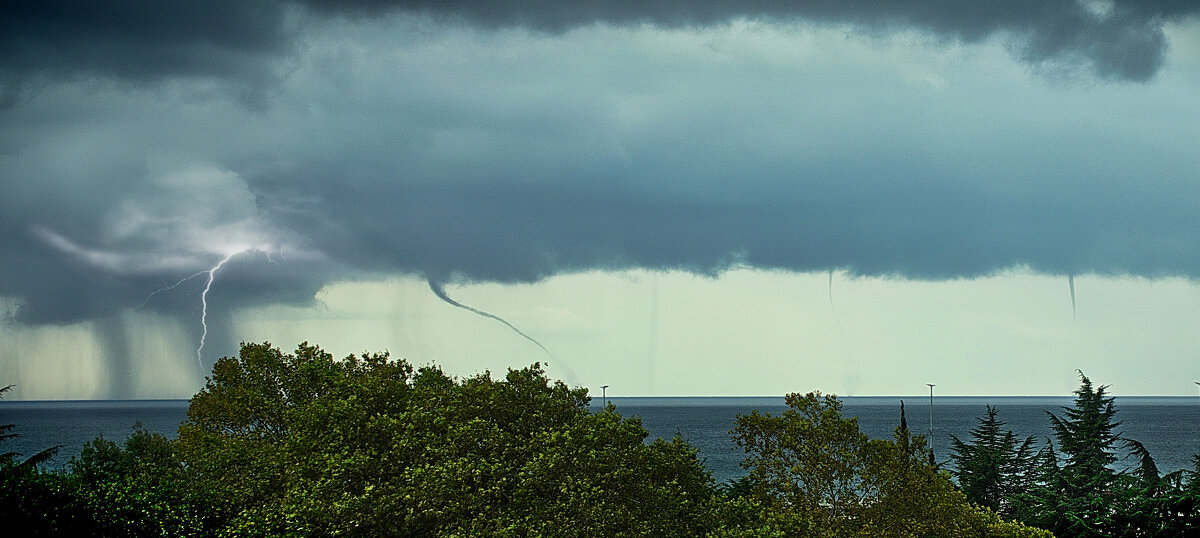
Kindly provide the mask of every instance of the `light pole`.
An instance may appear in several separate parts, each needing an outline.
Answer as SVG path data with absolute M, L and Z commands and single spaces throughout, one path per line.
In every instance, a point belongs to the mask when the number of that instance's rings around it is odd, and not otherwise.
M 1200 381 L 1194 381 L 1194 385 L 1195 383 L 1200 389 Z
M 607 408 L 608 404 L 606 396 L 606 389 L 607 389 L 609 385 L 603 385 L 602 387 L 601 385 L 602 391 L 602 398 L 604 402 L 604 407 Z
M 930 389 L 929 420 L 929 436 L 930 458 L 930 464 L 935 466 L 935 460 L 933 452 L 934 450 L 934 440 L 933 417 L 933 406 L 934 388 L 936 385 L 928 382 L 927 385 Z

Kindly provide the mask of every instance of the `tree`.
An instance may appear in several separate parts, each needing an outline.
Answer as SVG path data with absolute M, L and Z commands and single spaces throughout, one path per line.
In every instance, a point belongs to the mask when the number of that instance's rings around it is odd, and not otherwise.
M 147 431 L 137 422 L 132 434 L 121 444 L 99 437 L 84 444 L 79 457 L 71 459 L 69 481 L 76 489 L 82 508 L 90 515 L 93 534 L 105 536 L 210 536 L 218 524 L 217 513 L 203 488 L 190 482 L 187 471 L 175 455 L 169 440 L 161 434 Z
M 539 365 L 509 372 L 499 381 L 487 373 L 456 381 L 435 367 L 415 368 L 384 353 L 348 357 L 339 361 L 306 342 L 290 355 L 267 343 L 243 345 L 238 357 L 219 359 L 204 389 L 193 398 L 176 449 L 197 480 L 213 490 L 230 516 L 228 531 L 243 535 L 371 536 L 540 534 L 564 536 L 637 535 L 703 535 L 714 525 L 715 503 L 711 481 L 693 450 L 679 439 L 644 444 L 647 433 L 637 419 L 623 419 L 611 408 L 595 414 L 587 411 L 588 392 L 548 380 Z
M 1035 455 L 1032 436 L 1020 441 L 1011 430 L 1001 430 L 1005 423 L 998 419 L 996 407 L 988 405 L 982 418 L 978 419 L 979 424 L 970 431 L 972 441 L 964 442 L 953 434 L 951 443 L 954 468 L 951 472 L 968 500 L 1010 516 L 1014 515 L 1008 499 L 1026 490 L 1033 479 Z
M 23 455 L 16 452 L 8 452 L 0 453 L 0 473 L 12 474 L 33 468 L 51 459 L 61 447 L 61 445 L 44 449 L 24 459 L 18 459 Z M 0 428 L 0 442 L 17 437 L 20 435 L 12 431 L 16 424 L 2 424 Z M 0 388 L 0 398 L 14 386 L 8 385 Z
M 757 412 L 738 417 L 733 440 L 747 452 L 746 466 L 755 485 L 755 497 L 745 504 L 764 507 L 760 518 L 742 518 L 737 528 L 725 533 L 731 536 L 759 533 L 807 536 L 1044 536 L 1042 532 L 1002 520 L 994 512 L 971 505 L 946 476 L 927 463 L 929 451 L 922 436 L 913 436 L 903 427 L 898 427 L 892 440 L 870 439 L 858 429 L 857 419 L 841 416 L 842 403 L 835 397 L 814 392 L 803 395 L 791 393 L 784 398 L 789 408 L 779 416 Z
M 1091 382 L 1082 371 L 1077 371 L 1081 380 L 1080 387 L 1074 392 L 1076 396 L 1073 407 L 1063 407 L 1064 418 L 1048 412 L 1055 437 L 1064 456 L 1062 470 L 1069 486 L 1081 493 L 1103 489 L 1117 474 L 1110 466 L 1117 461 L 1116 446 L 1122 437 L 1114 429 L 1122 423 L 1114 420 L 1116 412 L 1113 397 L 1106 396 L 1107 385 L 1094 388 Z
M 69 536 L 84 535 L 91 526 L 85 511 L 80 506 L 73 490 L 60 475 L 43 471 L 38 466 L 52 457 L 60 447 L 51 447 L 26 458 L 15 452 L 0 453 L 0 524 L 9 532 L 18 532 L 23 536 Z M 16 425 L 0 425 L 0 442 L 18 436 L 12 431 Z M 0 388 L 0 395 L 11 389 L 10 385 Z
M 1054 436 L 1058 443 L 1058 453 L 1051 443 L 1039 457 L 1037 483 L 1028 494 L 1016 498 L 1023 520 L 1064 536 L 1098 536 L 1110 534 L 1117 524 L 1119 499 L 1118 474 L 1111 466 L 1117 461 L 1116 446 L 1123 438 L 1115 430 L 1121 423 L 1115 420 L 1114 398 L 1106 395 L 1107 386 L 1095 387 L 1083 371 L 1078 371 L 1081 386 L 1073 392 L 1076 396 L 1072 406 L 1063 408 L 1063 418 L 1048 411 Z
M 856 418 L 842 418 L 841 413 L 842 403 L 834 396 L 812 392 L 804 395 L 793 393 L 784 397 L 788 408 L 780 417 L 754 410 L 750 415 L 738 416 L 734 436 L 735 442 L 746 451 L 747 457 L 742 465 L 750 471 L 749 476 L 765 497 L 777 500 L 809 518 L 817 525 L 847 519 L 872 493 L 863 489 L 861 474 L 866 464 L 862 452 L 869 439 L 858 427 Z

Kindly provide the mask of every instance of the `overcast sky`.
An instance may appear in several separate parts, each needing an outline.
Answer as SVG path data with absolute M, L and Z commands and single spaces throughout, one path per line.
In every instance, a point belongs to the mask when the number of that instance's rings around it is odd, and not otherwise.
M 557 378 L 619 395 L 769 395 L 818 389 L 839 394 L 920 394 L 931 381 L 947 394 L 1068 394 L 1078 367 L 1119 394 L 1194 394 L 1200 361 L 1200 5 L 1186 1 L 800 2 L 255 1 L 127 2 L 84 4 L 68 1 L 6 2 L 0 14 L 0 384 L 15 383 L 13 398 L 188 397 L 215 359 L 236 353 L 238 341 L 271 341 L 289 350 L 305 339 L 338 354 L 381 350 L 461 375 L 542 361 Z

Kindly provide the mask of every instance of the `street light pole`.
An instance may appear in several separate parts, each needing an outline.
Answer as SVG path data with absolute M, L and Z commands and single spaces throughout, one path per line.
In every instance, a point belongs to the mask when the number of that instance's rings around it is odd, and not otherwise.
M 1194 381 L 1194 385 L 1195 383 L 1198 387 L 1199 390 L 1200 388 L 1200 381 Z
M 930 458 L 930 466 L 935 465 L 934 448 L 933 410 L 934 387 L 937 385 L 928 382 L 927 385 L 930 389 L 929 418 L 929 436 Z

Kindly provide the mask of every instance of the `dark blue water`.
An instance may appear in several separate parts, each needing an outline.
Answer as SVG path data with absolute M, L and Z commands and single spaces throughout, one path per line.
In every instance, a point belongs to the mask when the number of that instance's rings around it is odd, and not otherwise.
M 175 439 L 178 427 L 186 417 L 189 400 L 25 401 L 0 401 L 0 424 L 15 424 L 10 433 L 17 433 L 19 437 L 0 442 L 0 452 L 14 451 L 27 456 L 52 446 L 61 445 L 59 453 L 47 466 L 54 468 L 65 466 L 70 459 L 80 454 L 83 444 L 100 436 L 120 443 L 131 434 L 135 423 L 141 422 L 146 430 L 160 433 Z
M 0 400 L 0 424 L 15 424 L 20 437 L 0 443 L 0 452 L 14 451 L 29 454 L 54 445 L 63 446 L 52 466 L 61 466 L 79 454 L 84 443 L 101 435 L 110 440 L 123 441 L 132 431 L 133 423 L 141 421 L 146 429 L 173 437 L 186 414 L 187 400 L 87 401 L 22 402 Z M 785 410 L 782 398 L 643 398 L 609 397 L 623 416 L 640 416 L 652 439 L 679 434 L 697 449 L 718 483 L 745 474 L 739 465 L 745 454 L 736 449 L 729 434 L 738 415 L 755 409 L 776 414 Z M 1200 446 L 1200 399 L 1183 397 L 1118 397 L 1116 402 L 1123 435 L 1140 441 L 1151 451 L 1162 473 L 1191 467 L 1191 458 Z M 969 441 L 969 431 L 983 414 L 985 404 L 996 405 L 1002 422 L 1020 436 L 1034 436 L 1041 447 L 1051 434 L 1047 410 L 1061 415 L 1061 407 L 1072 403 L 1069 397 L 936 397 L 933 408 L 934 448 L 939 461 L 949 460 L 949 434 Z M 911 397 L 844 397 L 844 415 L 859 417 L 860 428 L 873 437 L 890 438 L 899 420 L 899 401 L 905 400 L 909 427 L 918 434 L 929 431 L 929 397 Z M 593 399 L 594 408 L 600 407 L 600 398 Z
M 699 450 L 717 483 L 746 474 L 739 464 L 746 456 L 732 442 L 729 432 L 735 425 L 737 414 L 747 414 L 754 409 L 778 415 L 787 408 L 781 398 L 608 398 L 623 416 L 638 415 L 653 438 L 669 438 L 677 433 Z M 1116 400 L 1118 428 L 1125 436 L 1142 442 L 1154 457 L 1162 473 L 1192 467 L 1191 458 L 1200 446 L 1200 400 L 1194 397 L 1120 397 Z M 936 397 L 933 408 L 933 447 L 939 463 L 949 460 L 950 434 L 969 442 L 971 429 L 977 426 L 987 404 L 996 406 L 999 420 L 1020 437 L 1033 436 L 1039 448 L 1052 436 L 1047 410 L 1062 416 L 1062 407 L 1072 404 L 1071 397 Z M 923 397 L 847 397 L 842 399 L 844 416 L 858 416 L 860 429 L 872 437 L 890 439 L 899 423 L 899 403 L 904 399 L 909 428 L 915 433 L 929 434 L 929 398 Z M 1131 467 L 1138 463 L 1130 460 L 1117 463 L 1119 467 Z M 599 397 L 592 401 L 599 406 Z

